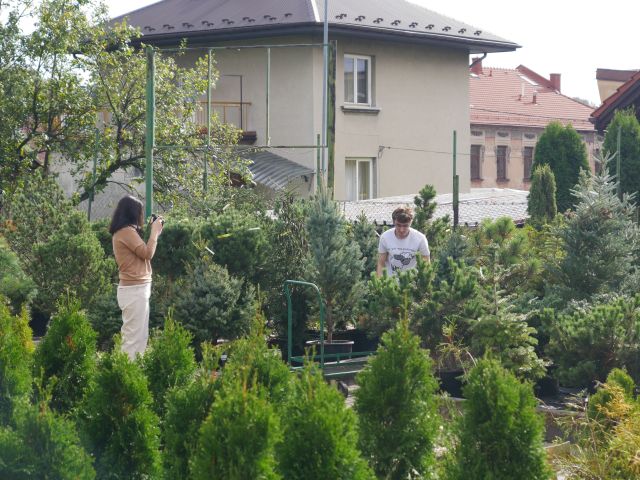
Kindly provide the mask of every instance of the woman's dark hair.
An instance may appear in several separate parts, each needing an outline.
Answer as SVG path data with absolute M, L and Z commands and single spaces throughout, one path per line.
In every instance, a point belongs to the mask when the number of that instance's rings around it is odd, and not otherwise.
M 120 200 L 113 214 L 109 230 L 112 235 L 122 228 L 133 225 L 140 234 L 144 222 L 143 211 L 143 205 L 140 200 L 130 195 L 127 195 Z

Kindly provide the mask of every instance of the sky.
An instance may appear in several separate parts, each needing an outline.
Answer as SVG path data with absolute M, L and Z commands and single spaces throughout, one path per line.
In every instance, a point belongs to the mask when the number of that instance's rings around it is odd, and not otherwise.
M 515 52 L 489 54 L 483 62 L 483 66 L 514 68 L 521 64 L 548 78 L 550 73 L 561 73 L 562 93 L 568 96 L 583 98 L 596 105 L 600 104 L 596 80 L 596 68 L 623 69 L 640 69 L 640 50 L 637 45 L 637 20 L 640 15 L 640 3 L 636 0 L 611 0 L 597 2 L 593 0 L 537 0 L 529 2 L 514 0 L 411 0 L 411 2 L 479 28 L 521 45 Z M 108 0 L 111 16 L 117 16 L 155 2 L 158 0 Z

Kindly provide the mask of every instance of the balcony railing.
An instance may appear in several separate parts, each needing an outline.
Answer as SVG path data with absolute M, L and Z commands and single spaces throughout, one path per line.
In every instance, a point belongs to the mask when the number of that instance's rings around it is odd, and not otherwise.
M 252 102 L 238 102 L 216 101 L 211 101 L 211 113 L 217 113 L 218 117 L 221 122 L 233 125 L 245 132 L 248 130 L 248 112 Z M 203 126 L 207 126 L 207 101 L 200 101 L 199 104 L 200 107 L 196 113 L 196 123 Z

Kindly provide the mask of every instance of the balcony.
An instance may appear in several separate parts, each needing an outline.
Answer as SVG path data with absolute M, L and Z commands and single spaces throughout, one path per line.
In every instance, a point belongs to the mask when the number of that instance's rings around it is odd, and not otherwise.
M 241 144 L 254 144 L 258 136 L 255 131 L 249 131 L 247 128 L 251 102 L 223 101 L 211 101 L 211 112 L 217 114 L 219 120 L 223 123 L 230 124 L 238 128 L 243 132 L 240 140 Z M 207 127 L 207 101 L 199 101 L 199 108 L 196 113 L 196 124 Z

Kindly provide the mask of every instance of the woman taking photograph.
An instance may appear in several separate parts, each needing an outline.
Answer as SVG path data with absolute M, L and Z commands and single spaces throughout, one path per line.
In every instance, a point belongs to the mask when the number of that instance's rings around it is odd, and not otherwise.
M 155 218 L 151 225 L 151 233 L 146 244 L 142 237 L 142 231 L 144 219 L 142 201 L 132 196 L 125 196 L 119 202 L 114 212 L 109 230 L 112 235 L 113 250 L 119 271 L 119 285 L 117 291 L 117 300 L 122 313 L 123 324 L 121 329 L 122 343 L 122 350 L 133 360 L 138 352 L 142 354 L 146 348 L 148 339 L 151 286 L 152 276 L 151 261 L 155 252 L 158 238 L 162 231 L 163 221 L 161 217 Z

